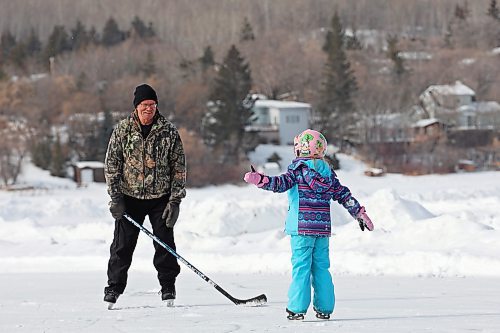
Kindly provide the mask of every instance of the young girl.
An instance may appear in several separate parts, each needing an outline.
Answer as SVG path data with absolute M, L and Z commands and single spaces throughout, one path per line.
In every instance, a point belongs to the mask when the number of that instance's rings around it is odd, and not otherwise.
M 246 173 L 243 179 L 248 183 L 254 184 L 260 188 L 275 192 L 288 192 L 289 207 L 284 231 L 291 236 L 292 264 L 292 280 L 288 293 L 287 318 L 291 320 L 302 320 L 311 302 L 311 285 L 314 290 L 313 299 L 313 307 L 319 319 L 329 319 L 335 304 L 334 288 L 331 275 L 329 271 L 330 264 L 329 255 L 329 237 L 331 233 L 330 204 L 331 199 L 335 200 L 344 206 L 351 215 L 358 220 L 361 229 L 373 230 L 373 224 L 364 209 L 352 195 L 348 188 L 341 185 L 336 175 L 327 162 L 323 161 L 326 151 L 327 143 L 322 133 L 308 129 L 294 138 L 294 148 L 296 157 L 289 166 L 287 172 L 279 176 L 273 177 L 264 175 L 254 171 Z

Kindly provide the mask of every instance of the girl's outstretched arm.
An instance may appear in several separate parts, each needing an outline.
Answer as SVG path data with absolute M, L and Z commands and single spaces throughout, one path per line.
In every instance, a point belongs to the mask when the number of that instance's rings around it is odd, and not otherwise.
M 260 188 L 270 191 L 281 193 L 286 191 L 292 187 L 296 184 L 296 177 L 294 173 L 294 170 L 290 169 L 285 173 L 279 176 L 267 176 L 257 172 L 255 170 L 252 165 L 252 172 L 247 172 L 244 177 L 245 182 L 256 185 Z
M 341 184 L 337 177 L 333 179 L 334 183 L 331 189 L 332 191 L 332 199 L 338 202 L 343 205 L 346 210 L 347 210 L 355 219 L 361 208 L 361 206 L 357 200 L 353 197 L 351 192 L 349 188 Z
M 297 184 L 296 177 L 294 171 L 289 169 L 287 172 L 278 176 L 266 176 L 269 182 L 262 186 L 263 189 L 279 193 L 285 192 Z

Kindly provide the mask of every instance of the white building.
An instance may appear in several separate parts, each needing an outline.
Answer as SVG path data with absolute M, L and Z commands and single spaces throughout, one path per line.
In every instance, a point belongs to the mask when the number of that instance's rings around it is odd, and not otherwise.
M 457 109 L 458 115 L 458 121 L 457 123 L 459 127 L 467 128 L 490 129 L 496 129 L 500 128 L 500 104 L 495 101 L 486 101 L 480 102 L 474 102 L 468 105 L 461 106 Z
M 442 110 L 455 111 L 458 107 L 470 104 L 476 100 L 475 92 L 470 88 L 459 81 L 457 81 L 452 85 L 430 85 L 419 97 L 423 107 L 429 114 L 430 118 L 437 118 L 437 114 Z
M 440 120 L 447 125 L 460 129 L 498 129 L 500 126 L 500 106 L 498 102 L 494 101 L 476 101 L 476 94 L 473 90 L 458 80 L 452 85 L 430 85 L 420 96 L 420 110 L 414 114 L 421 118 L 435 118 Z
M 306 103 L 291 101 L 265 100 L 257 100 L 253 106 L 254 118 L 251 125 L 246 127 L 246 131 L 254 131 L 258 132 L 264 142 L 279 144 L 293 144 L 293 138 L 298 134 L 309 127 L 311 112 L 311 108 L 310 104 Z

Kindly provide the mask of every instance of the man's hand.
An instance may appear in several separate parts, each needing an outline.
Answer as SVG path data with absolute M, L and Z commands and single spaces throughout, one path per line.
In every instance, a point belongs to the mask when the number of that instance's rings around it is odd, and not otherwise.
M 173 228 L 178 218 L 179 213 L 180 209 L 180 202 L 178 201 L 173 200 L 168 202 L 162 215 L 162 219 L 164 219 L 167 227 L 169 228 Z
M 113 198 L 112 197 L 112 201 L 108 204 L 110 205 L 109 211 L 110 209 L 111 214 L 115 220 L 121 219 L 122 217 L 125 213 L 125 204 L 124 200 L 122 196 L 119 197 Z

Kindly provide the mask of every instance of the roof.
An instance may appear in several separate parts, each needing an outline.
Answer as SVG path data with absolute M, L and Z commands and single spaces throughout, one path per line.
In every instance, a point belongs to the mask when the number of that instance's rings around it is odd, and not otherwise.
M 406 60 L 430 60 L 433 58 L 432 54 L 427 52 L 421 51 L 412 51 L 414 52 L 406 51 L 400 51 L 402 52 L 398 52 L 398 56 Z
M 257 100 L 254 105 L 256 107 L 261 107 L 276 108 L 280 109 L 289 108 L 308 108 L 308 110 L 311 106 L 310 104 L 301 102 L 291 101 L 268 100 Z
M 412 127 L 426 127 L 436 123 L 440 123 L 440 121 L 438 119 L 434 118 L 430 118 L 426 119 L 422 119 L 416 122 Z
M 375 125 L 382 125 L 386 128 L 400 128 L 402 123 L 406 123 L 406 115 L 399 113 L 387 113 L 385 114 L 381 114 L 370 116 L 364 117 L 364 121 L 367 126 L 371 127 Z
M 104 168 L 104 163 L 99 161 L 80 161 L 73 164 L 80 169 L 89 168 Z
M 465 85 L 460 81 L 456 81 L 454 85 L 432 85 L 428 87 L 425 91 L 426 92 L 431 92 L 437 93 L 443 95 L 467 95 L 474 96 L 475 94 L 474 90 L 473 90 L 469 87 Z
M 474 102 L 470 104 L 461 106 L 457 110 L 460 112 L 476 112 L 481 113 L 496 112 L 500 112 L 500 105 L 498 102 L 494 101 L 481 101 L 479 102 Z

